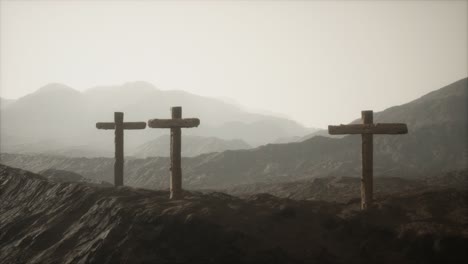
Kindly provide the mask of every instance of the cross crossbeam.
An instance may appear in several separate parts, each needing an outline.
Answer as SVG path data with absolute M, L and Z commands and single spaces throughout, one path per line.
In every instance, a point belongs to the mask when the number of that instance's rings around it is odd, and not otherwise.
M 146 127 L 146 123 L 144 122 L 124 122 L 123 125 L 123 129 L 126 130 L 132 130 L 145 129 Z M 96 123 L 96 128 L 100 129 L 109 130 L 114 130 L 116 126 L 117 125 L 113 122 L 98 122 L 100 123 Z
M 329 134 L 333 135 L 354 134 L 405 134 L 408 132 L 406 124 L 398 123 L 379 123 L 375 124 L 355 124 L 335 126 L 329 126 L 328 128 Z
M 151 128 L 170 128 L 171 132 L 170 141 L 171 170 L 170 193 L 170 199 L 178 199 L 182 198 L 182 179 L 181 156 L 181 128 L 187 128 L 198 127 L 201 121 L 197 118 L 188 118 L 182 119 L 182 107 L 171 107 L 171 111 L 172 119 L 152 119 L 148 121 L 148 126 Z
M 361 209 L 364 210 L 372 206 L 373 198 L 373 134 L 404 134 L 408 133 L 407 125 L 402 123 L 381 123 L 373 124 L 373 111 L 361 111 L 363 124 L 355 124 L 335 126 L 328 126 L 328 132 L 332 135 L 355 134 L 361 134 L 362 140 L 362 167 L 361 190 Z
M 196 118 L 187 118 L 183 119 L 152 119 L 148 121 L 148 126 L 152 128 L 189 128 L 196 127 L 200 124 L 200 120 Z
M 123 112 L 114 112 L 114 122 L 100 122 L 96 123 L 96 128 L 99 129 L 109 130 L 111 129 L 115 130 L 115 151 L 114 174 L 114 186 L 122 186 L 123 184 L 124 155 L 124 139 L 123 134 L 125 130 L 146 129 L 146 122 L 123 122 L 124 114 Z

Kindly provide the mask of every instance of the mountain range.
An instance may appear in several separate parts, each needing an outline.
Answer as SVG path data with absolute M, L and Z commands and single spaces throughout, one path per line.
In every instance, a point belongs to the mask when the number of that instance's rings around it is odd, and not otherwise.
M 200 139 L 215 137 L 224 140 L 242 140 L 253 147 L 272 142 L 281 137 L 302 136 L 314 131 L 286 118 L 246 112 L 238 106 L 217 99 L 195 95 L 184 91 L 163 91 L 146 82 L 133 82 L 117 86 L 104 86 L 96 87 L 80 92 L 62 84 L 54 83 L 46 85 L 35 92 L 15 100 L 1 100 L 0 151 L 14 153 L 44 153 L 59 155 L 91 157 L 106 156 L 111 157 L 113 152 L 113 133 L 95 129 L 95 122 L 113 122 L 113 112 L 120 111 L 125 113 L 124 121 L 146 121 L 153 118 L 170 118 L 170 106 L 183 106 L 183 117 L 198 117 L 202 124 L 197 128 L 183 130 L 183 134 L 196 136 Z M 164 129 L 147 129 L 139 131 L 125 131 L 125 148 L 130 154 L 135 148 L 170 132 Z M 212 150 L 205 146 L 205 151 L 209 152 L 218 150 Z M 222 144 L 232 144 L 232 142 L 226 142 Z
M 374 114 L 374 122 L 395 122 L 408 124 L 409 133 L 405 135 L 376 135 L 374 142 L 374 177 L 383 176 L 409 178 L 419 178 L 450 171 L 467 169 L 468 87 L 468 79 L 465 78 L 403 105 L 393 107 Z M 228 188 L 238 185 L 295 181 L 303 179 L 331 176 L 345 176 L 358 177 L 361 173 L 361 137 L 352 135 L 341 138 L 334 138 L 315 136 L 302 142 L 283 144 L 270 144 L 247 150 L 230 150 L 222 152 L 205 154 L 183 160 L 184 187 L 194 189 L 213 189 Z M 73 158 L 45 155 L 27 155 L 1 154 L 0 163 L 37 172 L 50 168 L 72 171 L 92 179 L 113 182 L 113 158 Z M 169 159 L 162 157 L 141 159 L 127 159 L 125 165 L 125 185 L 157 189 L 166 189 L 169 184 Z

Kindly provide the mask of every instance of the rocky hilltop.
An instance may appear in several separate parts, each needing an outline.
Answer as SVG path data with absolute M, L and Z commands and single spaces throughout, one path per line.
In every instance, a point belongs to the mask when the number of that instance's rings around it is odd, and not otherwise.
M 166 191 L 152 191 L 127 187 L 107 188 L 77 183 L 53 183 L 40 175 L 0 165 L 0 257 L 3 263 L 232 263 L 463 263 L 467 262 L 468 228 L 466 190 L 446 189 L 428 190 L 378 198 L 375 208 L 365 213 L 356 210 L 360 203 L 352 201 L 346 204 L 312 201 L 297 201 L 261 194 L 242 199 L 219 193 L 186 192 L 183 200 L 170 201 Z
M 46 177 L 48 181 L 62 183 L 70 182 L 79 183 L 83 183 L 91 185 L 113 186 L 114 185 L 103 181 L 101 182 L 83 177 L 82 175 L 73 172 L 62 170 L 51 169 L 48 169 L 41 171 L 38 173 L 42 176 Z

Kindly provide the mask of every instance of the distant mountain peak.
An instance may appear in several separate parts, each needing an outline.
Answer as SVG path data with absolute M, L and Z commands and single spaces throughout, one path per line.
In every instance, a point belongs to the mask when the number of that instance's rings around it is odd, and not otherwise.
M 130 88 L 136 87 L 140 89 L 146 89 L 155 90 L 159 90 L 156 86 L 151 83 L 144 81 L 135 81 L 131 82 L 127 82 L 122 85 L 124 87 L 132 87 Z
M 418 102 L 423 102 L 427 100 L 431 100 L 443 98 L 449 96 L 465 96 L 467 95 L 468 87 L 468 77 L 466 77 L 459 80 L 449 84 L 443 87 L 433 91 L 420 97 L 420 98 L 414 100 L 411 102 L 420 101 Z
M 84 93 L 99 93 L 112 91 L 115 92 L 123 92 L 128 93 L 126 92 L 137 93 L 149 93 L 157 91 L 160 91 L 156 86 L 148 82 L 144 81 L 134 81 L 132 82 L 126 82 L 122 84 L 116 85 L 95 86 L 85 91 L 87 92 Z
M 50 83 L 48 84 L 47 84 L 38 89 L 36 92 L 41 92 L 39 93 L 48 92 L 66 91 L 78 93 L 80 92 L 64 84 L 58 83 Z

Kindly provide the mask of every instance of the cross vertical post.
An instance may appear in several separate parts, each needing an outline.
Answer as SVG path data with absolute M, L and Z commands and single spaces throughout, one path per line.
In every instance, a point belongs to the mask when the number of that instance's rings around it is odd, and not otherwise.
M 124 158 L 124 148 L 123 125 L 123 112 L 114 112 L 115 134 L 115 153 L 114 174 L 114 178 L 115 186 L 123 186 L 123 180 Z
M 171 130 L 170 144 L 171 164 L 170 194 L 170 199 L 179 199 L 181 195 L 182 189 L 182 180 L 181 157 L 181 127 L 172 127 Z M 182 119 L 182 107 L 171 107 L 171 111 L 172 119 Z
M 95 124 L 97 129 L 111 130 L 115 130 L 115 150 L 114 173 L 114 186 L 123 186 L 124 181 L 123 176 L 124 178 L 124 130 L 146 129 L 146 122 L 123 122 L 124 116 L 124 112 L 114 112 L 114 122 L 99 122 Z
M 183 197 L 182 182 L 181 153 L 181 128 L 189 128 L 198 127 L 201 121 L 197 118 L 182 118 L 182 107 L 178 106 L 176 107 L 171 107 L 171 119 L 152 119 L 148 120 L 148 126 L 152 128 L 170 128 L 170 169 L 171 173 L 170 182 L 170 199 L 180 199 Z
M 373 134 L 361 134 L 362 140 L 362 166 L 361 191 L 361 209 L 367 209 L 371 205 L 373 197 Z M 362 120 L 364 125 L 373 124 L 373 111 L 361 111 Z
M 408 130 L 407 125 L 402 123 L 381 123 L 373 124 L 373 111 L 361 111 L 362 124 L 354 124 L 335 126 L 328 126 L 328 130 L 329 134 L 333 135 L 356 134 L 360 134 L 362 139 L 362 167 L 361 190 L 361 209 L 366 210 L 372 206 L 373 198 L 373 134 L 407 134 Z

